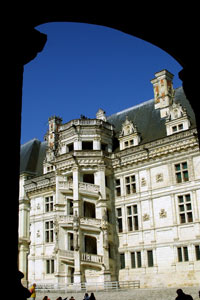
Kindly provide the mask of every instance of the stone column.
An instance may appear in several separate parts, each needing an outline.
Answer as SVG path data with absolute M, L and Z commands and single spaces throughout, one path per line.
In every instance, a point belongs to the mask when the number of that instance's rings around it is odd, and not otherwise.
M 80 178 L 79 170 L 78 166 L 74 166 L 72 170 L 73 172 L 73 204 L 74 218 L 73 222 L 74 238 L 74 283 L 76 284 L 81 283 L 81 256 L 80 247 L 81 243 L 80 238 L 81 234 L 80 233 L 80 208 L 79 189 L 79 176 Z
M 101 142 L 99 138 L 94 138 L 93 143 L 93 150 L 101 150 Z
M 82 275 L 81 270 L 81 260 L 80 241 L 81 236 L 80 231 L 80 219 L 78 216 L 77 211 L 75 211 L 73 221 L 74 239 L 74 283 L 77 284 L 81 283 L 81 279 Z
M 109 249 L 108 234 L 109 236 L 108 229 L 107 211 L 108 210 L 104 209 L 104 213 L 102 217 L 101 225 L 102 231 L 102 237 L 103 239 L 101 245 L 102 243 L 103 249 L 102 248 L 103 256 L 103 262 L 104 266 L 103 273 L 103 280 L 104 282 L 112 280 L 111 279 L 110 267 L 109 262 Z

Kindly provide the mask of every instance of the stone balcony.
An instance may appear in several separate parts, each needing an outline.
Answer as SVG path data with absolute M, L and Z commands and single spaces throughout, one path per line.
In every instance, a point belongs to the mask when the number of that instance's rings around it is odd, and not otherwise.
M 99 195 L 100 190 L 100 186 L 98 185 L 93 184 L 84 182 L 79 182 L 79 192 L 83 194 L 88 194 Z M 70 182 L 64 181 L 59 181 L 58 186 L 60 191 L 63 192 L 68 192 L 73 191 L 73 183 L 71 180 Z
M 81 262 L 85 264 L 95 264 L 102 265 L 103 263 L 103 256 L 95 254 L 91 254 L 82 252 L 81 255 Z M 70 262 L 74 261 L 74 251 L 68 250 L 59 250 L 59 255 L 61 259 L 61 260 Z
M 83 262 L 92 263 L 99 264 L 103 264 L 103 256 L 95 254 L 83 253 L 81 253 L 81 261 Z
M 92 218 L 84 217 L 80 217 L 80 222 L 81 230 L 84 227 L 90 227 L 91 229 L 94 228 L 95 230 L 100 228 L 102 222 L 101 219 Z M 73 215 L 69 215 L 67 216 L 60 216 L 59 219 L 59 224 L 63 227 L 73 226 L 74 218 L 74 216 Z

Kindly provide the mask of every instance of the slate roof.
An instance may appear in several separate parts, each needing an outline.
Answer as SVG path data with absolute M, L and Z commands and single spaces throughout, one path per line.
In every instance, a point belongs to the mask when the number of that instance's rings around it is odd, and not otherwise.
M 20 174 L 23 173 L 27 173 L 32 174 L 37 176 L 42 175 L 43 171 L 43 161 L 45 157 L 46 152 L 47 142 L 42 142 L 36 139 L 32 139 L 26 143 L 22 145 L 21 144 L 20 159 Z
M 140 144 L 142 144 L 162 138 L 166 137 L 165 119 L 160 119 L 160 109 L 155 110 L 154 105 L 154 98 L 141 104 L 134 106 L 112 115 L 107 117 L 107 121 L 112 124 L 115 128 L 116 136 L 118 136 L 121 129 L 122 124 L 125 120 L 126 116 L 137 126 L 138 131 L 141 135 L 142 139 Z M 24 173 L 23 172 L 39 176 L 43 174 L 43 161 L 45 157 L 47 146 L 47 142 L 42 142 L 36 139 L 33 139 L 26 143 L 21 146 L 20 163 L 20 173 Z M 174 101 L 180 103 L 184 107 L 185 107 L 190 118 L 191 128 L 195 128 L 196 126 L 195 116 L 191 106 L 184 93 L 182 87 L 175 89 L 175 97 Z
M 128 119 L 134 123 L 137 127 L 138 131 L 141 135 L 142 139 L 140 144 L 142 144 L 155 140 L 165 137 L 166 135 L 165 118 L 161 119 L 160 116 L 160 109 L 155 110 L 154 105 L 154 98 L 141 104 L 134 106 L 112 115 L 106 118 L 108 122 L 115 126 L 116 136 L 118 136 L 122 128 L 122 124 L 125 120 L 126 116 L 128 116 Z M 191 124 L 191 128 L 197 127 L 196 126 L 195 116 L 191 106 L 184 93 L 182 87 L 175 89 L 175 96 L 174 101 L 180 103 L 184 107 L 185 107 L 190 118 Z

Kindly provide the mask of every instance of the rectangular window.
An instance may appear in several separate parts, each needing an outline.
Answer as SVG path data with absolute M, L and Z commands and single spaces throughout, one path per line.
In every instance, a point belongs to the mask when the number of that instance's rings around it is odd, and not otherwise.
M 185 182 L 189 181 L 189 177 L 188 170 L 187 162 L 182 162 L 184 163 L 176 164 L 175 167 L 176 182 L 179 183 Z
M 131 206 L 127 206 L 127 217 L 128 231 L 138 230 L 139 229 L 138 220 L 138 214 L 137 205 L 133 205 Z
M 82 150 L 93 150 L 93 142 L 91 141 L 82 141 Z
M 131 176 L 125 177 L 126 195 L 127 193 L 127 195 L 131 194 L 136 193 L 136 182 L 135 175 L 133 175 Z
M 178 202 L 179 212 L 180 222 L 181 224 L 186 223 L 194 222 L 193 221 L 192 206 L 191 201 L 190 194 L 185 194 L 187 195 L 182 195 L 178 196 Z
M 196 245 L 195 247 L 196 259 L 196 260 L 200 260 L 200 245 Z
M 153 251 L 152 250 L 148 250 L 147 253 L 147 254 L 148 267 L 153 267 L 154 263 L 153 262 Z
M 121 192 L 120 179 L 116 179 L 115 182 L 115 188 L 116 196 L 121 196 Z
M 67 214 L 69 215 L 73 215 L 73 199 L 67 199 Z
M 178 247 L 177 249 L 178 255 L 178 262 L 190 261 L 189 260 L 188 251 L 188 247 L 186 246 L 182 247 Z
M 125 267 L 125 254 L 124 253 L 120 253 L 120 269 L 124 269 Z
M 53 221 L 47 221 L 49 222 L 45 222 L 45 241 L 46 243 L 50 243 L 54 241 L 53 236 Z
M 141 252 L 139 251 L 135 252 L 132 252 L 131 255 L 131 268 L 141 268 L 142 264 L 141 257 Z
M 45 197 L 45 212 L 48 212 L 53 211 L 53 196 L 49 196 L 51 197 Z
M 119 234 L 121 232 L 123 232 L 122 216 L 122 212 L 121 208 L 117 208 L 116 213 L 117 211 L 117 216 L 118 230 Z
M 46 260 L 46 273 L 49 274 L 53 274 L 54 272 L 54 260 L 53 260 L 49 259 L 51 260 Z

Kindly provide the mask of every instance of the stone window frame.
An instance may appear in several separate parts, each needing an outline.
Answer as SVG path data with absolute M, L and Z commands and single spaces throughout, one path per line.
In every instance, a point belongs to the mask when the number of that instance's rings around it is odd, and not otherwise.
M 188 245 L 179 245 L 181 246 L 177 246 L 177 259 L 178 263 L 183 262 L 188 262 L 189 260 L 189 252 Z
M 133 251 L 130 253 L 131 257 L 131 268 L 142 268 L 142 251 Z
M 45 221 L 45 243 L 53 243 L 54 241 L 54 225 L 53 220 L 49 220 L 51 221 Z
M 117 225 L 118 233 L 122 233 L 123 231 L 123 218 L 122 211 L 122 207 L 118 207 L 117 206 L 116 211 Z M 121 212 L 120 214 L 118 213 L 120 210 Z
M 121 182 L 120 178 L 115 178 L 115 193 L 116 197 L 120 197 L 121 195 Z
M 130 195 L 137 193 L 136 182 L 136 175 L 134 174 L 126 176 L 125 175 L 124 181 L 125 179 L 125 192 L 127 196 Z
M 138 205 L 136 204 L 130 204 L 132 205 L 128 205 L 126 206 L 127 222 L 127 228 L 128 232 L 137 231 L 139 230 L 139 222 Z
M 44 199 L 45 208 L 45 212 L 52 212 L 54 209 L 54 199 L 53 195 L 49 195 L 51 196 L 45 196 Z
M 177 197 L 177 208 L 179 219 L 179 223 L 180 225 L 185 224 L 189 224 L 195 221 L 192 219 L 194 218 L 194 214 L 192 202 L 192 196 L 190 192 L 186 193 L 178 194 Z
M 189 171 L 188 161 L 186 160 L 182 161 L 178 163 L 176 163 L 174 164 L 174 168 L 175 180 L 176 184 L 184 183 L 189 181 L 190 180 Z
M 55 260 L 53 259 L 46 259 L 46 274 L 54 274 L 55 272 Z

